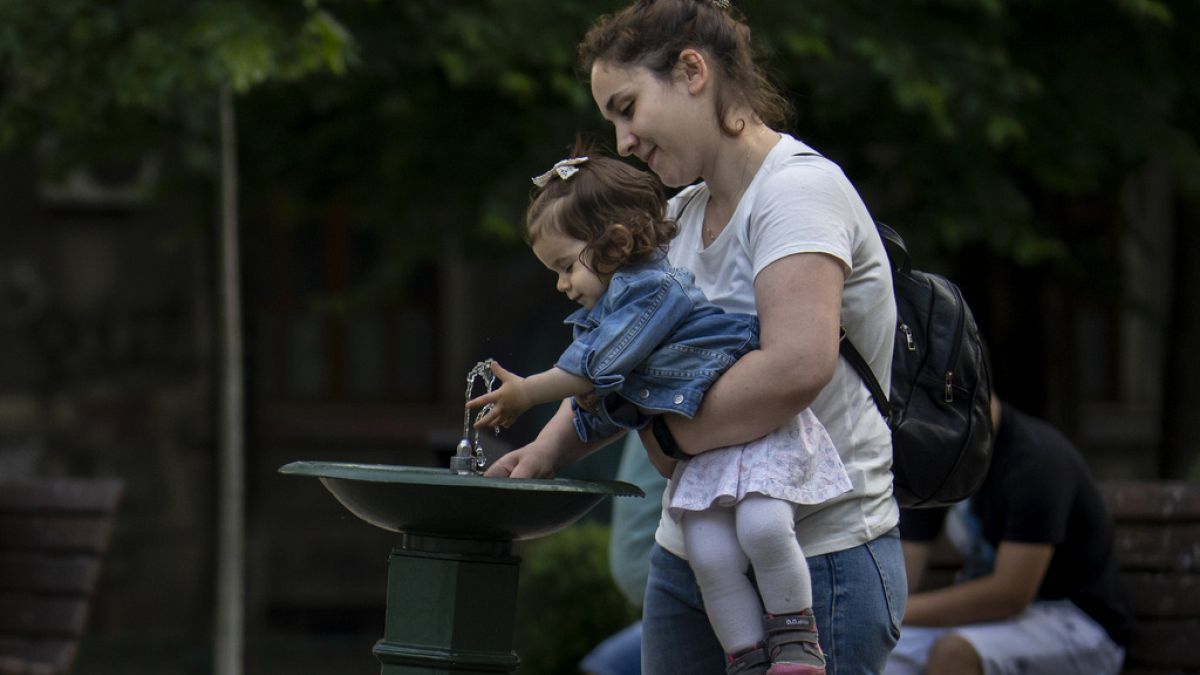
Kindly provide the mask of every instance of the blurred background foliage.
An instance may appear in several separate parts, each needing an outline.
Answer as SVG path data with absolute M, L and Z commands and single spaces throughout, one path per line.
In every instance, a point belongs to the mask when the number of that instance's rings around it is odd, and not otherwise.
M 520 551 L 521 565 L 514 640 L 515 651 L 521 656 L 521 673 L 576 673 L 576 665 L 598 642 L 622 629 L 640 617 L 640 612 L 613 590 L 608 561 L 609 527 L 595 522 L 582 522 L 548 537 L 525 543 Z
M 213 89 L 230 82 L 238 93 L 244 209 L 349 208 L 360 227 L 375 229 L 384 246 L 379 265 L 360 291 L 385 291 L 438 251 L 435 242 L 447 230 L 464 235 L 468 252 L 491 257 L 514 249 L 529 176 L 562 155 L 577 132 L 611 138 L 574 69 L 574 46 L 595 17 L 624 4 L 610 0 L 493 0 L 437 1 L 129 0 L 118 3 L 0 1 L 0 144 L 7 148 L 53 137 L 53 154 L 67 161 L 92 152 L 136 152 L 148 146 L 171 154 L 183 180 L 212 175 Z M 1120 226 L 1106 221 L 1071 230 L 1055 211 L 1083 198 L 1111 202 L 1127 173 L 1156 155 L 1166 155 L 1192 195 L 1200 191 L 1196 134 L 1200 118 L 1200 53 L 1194 36 L 1200 5 L 1191 1 L 1119 0 L 1042 2 L 1007 0 L 814 0 L 779 2 L 747 0 L 736 4 L 747 16 L 767 64 L 798 109 L 792 130 L 844 164 L 879 218 L 922 233 L 916 244 L 921 256 L 944 256 L 980 244 L 1022 266 L 1055 262 L 1082 280 L 1107 255 L 1096 229 Z

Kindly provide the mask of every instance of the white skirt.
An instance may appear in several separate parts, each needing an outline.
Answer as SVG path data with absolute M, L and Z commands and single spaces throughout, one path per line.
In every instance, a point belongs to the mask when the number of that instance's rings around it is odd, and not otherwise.
M 799 504 L 818 504 L 851 490 L 851 482 L 835 447 L 824 427 L 810 410 L 806 410 L 770 434 L 749 443 L 712 450 L 678 463 L 667 487 L 669 498 L 668 512 L 677 522 L 685 511 L 700 511 L 715 507 L 731 507 L 751 492 Z

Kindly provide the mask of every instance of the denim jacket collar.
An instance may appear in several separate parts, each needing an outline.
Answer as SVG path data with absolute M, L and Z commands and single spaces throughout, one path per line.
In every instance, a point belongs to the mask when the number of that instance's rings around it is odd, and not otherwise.
M 605 295 L 598 299 L 592 308 L 581 307 L 570 314 L 563 320 L 564 324 L 589 328 L 596 328 L 608 313 L 604 297 L 613 291 L 614 287 L 619 287 L 637 279 L 639 275 L 643 276 L 656 272 L 664 272 L 672 274 L 678 271 L 670 266 L 665 252 L 660 251 L 653 254 L 650 259 L 622 268 L 614 273 Z

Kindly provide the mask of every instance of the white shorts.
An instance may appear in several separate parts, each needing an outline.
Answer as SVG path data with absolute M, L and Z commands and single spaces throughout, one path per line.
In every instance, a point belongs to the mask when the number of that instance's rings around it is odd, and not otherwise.
M 1035 601 L 1021 614 L 1009 620 L 952 627 L 927 627 L 903 626 L 899 640 L 888 661 L 883 675 L 919 675 L 924 672 L 929 652 L 936 640 L 945 634 L 956 634 L 967 640 L 980 655 L 985 675 L 1118 675 L 1124 661 L 1124 649 L 1114 643 L 1099 625 L 1070 601 Z

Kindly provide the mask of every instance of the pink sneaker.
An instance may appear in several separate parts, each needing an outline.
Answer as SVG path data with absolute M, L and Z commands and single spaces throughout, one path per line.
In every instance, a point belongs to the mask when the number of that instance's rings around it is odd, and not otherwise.
M 818 641 L 818 636 L 812 611 L 808 609 L 796 614 L 776 615 L 766 614 L 765 623 L 768 635 L 767 651 L 772 663 L 766 675 L 826 675 L 824 656 Z

